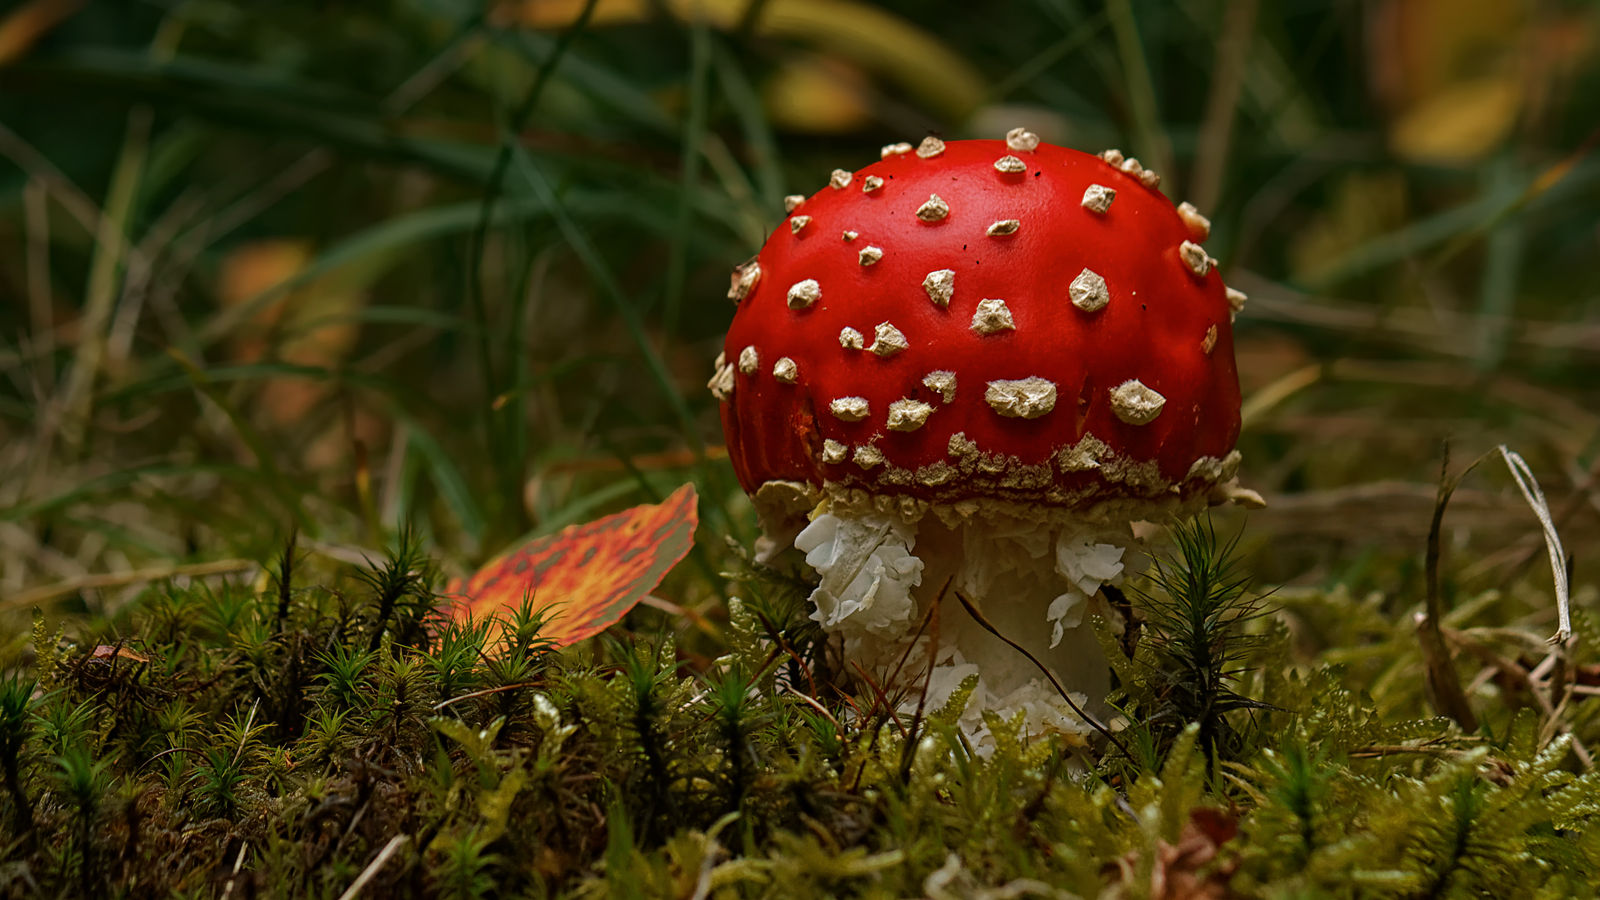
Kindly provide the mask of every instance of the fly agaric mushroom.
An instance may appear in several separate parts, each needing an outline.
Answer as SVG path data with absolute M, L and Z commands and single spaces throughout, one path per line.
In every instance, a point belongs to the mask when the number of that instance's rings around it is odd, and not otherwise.
M 1137 542 L 1129 523 L 1187 514 L 1230 497 L 1260 499 L 1236 487 L 1240 401 L 1230 321 L 1237 304 L 1200 246 L 1210 226 L 1188 203 L 1177 209 L 1156 189 L 1160 178 L 1114 150 L 1095 156 L 1047 144 L 1018 128 L 1006 138 L 887 146 L 881 160 L 855 173 L 838 170 L 823 190 L 788 207 L 805 225 L 778 229 L 734 279 L 744 290 L 714 378 L 732 464 L 762 518 L 764 559 L 794 546 L 819 577 L 813 612 L 847 663 L 857 663 L 878 678 L 933 669 L 928 703 L 939 703 L 972 672 L 981 678 L 963 726 L 982 748 L 986 732 L 978 710 L 1025 714 L 1029 731 L 1084 735 L 1088 727 L 1026 658 L 976 625 L 952 596 L 936 596 L 947 581 L 1001 631 L 1049 667 L 1083 707 L 1098 705 L 1109 687 L 1108 667 L 1084 614 L 1096 610 L 1114 622 L 1100 588 L 1120 582 Z M 938 647 L 918 628 L 935 603 L 941 604 Z

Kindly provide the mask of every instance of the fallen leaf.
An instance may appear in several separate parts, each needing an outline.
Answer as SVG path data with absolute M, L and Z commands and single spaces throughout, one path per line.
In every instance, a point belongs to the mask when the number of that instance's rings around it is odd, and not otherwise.
M 1147 897 L 1151 900 L 1228 900 L 1236 895 L 1230 889 L 1230 882 L 1238 861 L 1231 859 L 1215 862 L 1221 845 L 1231 840 L 1237 833 L 1237 820 L 1229 812 L 1199 807 L 1192 809 L 1176 845 L 1161 840 L 1157 842 L 1155 858 L 1151 860 Z M 1106 865 L 1102 873 L 1111 881 L 1112 887 L 1106 896 L 1118 898 L 1126 896 L 1138 873 L 1141 853 L 1135 850 Z
M 149 657 L 122 646 L 97 645 L 89 656 L 94 660 L 107 661 L 117 659 L 124 659 L 140 663 L 147 663 L 151 661 Z
M 84 4 L 83 0 L 33 0 L 7 12 L 0 22 L 0 65 L 5 65 L 23 58 L 34 45 L 62 22 L 77 12 Z
M 864 72 L 852 64 L 838 58 L 816 55 L 801 55 L 786 60 L 763 86 L 762 95 L 769 116 L 774 126 L 787 131 L 821 134 L 849 133 L 861 129 L 873 121 L 874 113 L 869 104 L 869 82 Z
M 271 356 L 278 362 L 331 370 L 340 366 L 360 337 L 358 317 L 367 300 L 363 287 L 383 269 L 383 263 L 355 264 L 287 290 L 255 312 L 248 327 L 240 329 L 231 347 L 234 360 L 251 364 Z M 217 286 L 218 298 L 225 308 L 255 303 L 258 297 L 298 279 L 316 260 L 311 242 L 295 238 L 268 238 L 245 243 L 222 257 Z M 265 378 L 256 402 L 270 421 L 281 426 L 301 421 L 332 392 L 329 385 L 306 378 Z M 349 438 L 341 428 L 332 437 L 333 449 L 320 448 L 325 459 L 307 465 L 314 470 L 329 465 L 328 456 L 341 461 L 348 451 Z
M 1440 89 L 1433 95 L 1407 109 L 1392 125 L 1389 142 L 1395 153 L 1406 160 L 1444 165 L 1466 165 L 1481 159 L 1502 143 L 1515 126 L 1522 107 L 1523 89 L 1521 82 L 1513 73 L 1462 81 Z
M 540 635 L 563 647 L 595 635 L 616 622 L 651 591 L 692 546 L 697 517 L 697 494 L 692 484 L 685 484 L 660 504 L 639 506 L 592 522 L 569 527 L 554 535 L 534 539 L 494 558 L 464 582 L 458 579 L 447 586 L 445 594 L 456 601 L 455 615 L 480 617 L 519 606 L 525 596 L 532 597 L 536 608 L 545 612 L 546 623 Z
M 963 121 L 985 98 L 987 84 L 974 66 L 935 35 L 876 4 L 854 0 L 766 0 L 755 8 L 759 14 L 751 24 L 749 37 L 795 41 L 876 74 L 951 121 Z M 648 21 L 662 9 L 684 22 L 699 18 L 718 30 L 738 32 L 752 6 L 745 0 L 601 0 L 591 14 L 590 28 Z M 587 5 L 586 0 L 518 0 L 501 7 L 509 18 L 531 28 L 554 29 L 568 27 Z

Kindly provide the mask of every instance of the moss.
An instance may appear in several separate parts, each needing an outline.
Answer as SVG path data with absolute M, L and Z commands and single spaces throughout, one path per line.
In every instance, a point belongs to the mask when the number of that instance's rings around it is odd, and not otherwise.
M 478 897 L 930 897 L 1021 896 L 1501 897 L 1593 895 L 1587 875 L 1600 863 L 1595 776 L 1583 772 L 1572 733 L 1510 691 L 1477 694 L 1485 728 L 1472 735 L 1428 714 L 1413 634 L 1339 591 L 1318 595 L 1324 629 L 1348 628 L 1316 655 L 1296 654 L 1286 622 L 1307 598 L 1259 599 L 1227 571 L 1226 551 L 1208 531 L 1183 531 L 1178 556 L 1130 594 L 1146 622 L 1138 641 L 1103 632 L 1119 678 L 1120 746 L 1074 747 L 1017 733 L 1020 724 L 989 717 L 999 748 L 989 759 L 972 756 L 955 725 L 972 685 L 942 708 L 907 718 L 832 681 L 795 585 L 747 563 L 727 625 L 727 653 L 704 671 L 690 671 L 670 636 L 598 641 L 559 651 L 539 638 L 540 618 L 528 603 L 493 620 L 451 621 L 440 616 L 429 562 L 406 540 L 392 558 L 365 569 L 314 568 L 289 547 L 259 586 L 166 585 L 145 595 L 127 619 L 72 638 L 37 620 L 34 651 L 0 680 L 0 896 L 339 896 L 361 877 L 365 896 Z M 1499 595 L 1461 608 L 1487 626 L 1515 611 Z M 1593 714 L 1575 697 L 1565 719 L 1583 736 Z

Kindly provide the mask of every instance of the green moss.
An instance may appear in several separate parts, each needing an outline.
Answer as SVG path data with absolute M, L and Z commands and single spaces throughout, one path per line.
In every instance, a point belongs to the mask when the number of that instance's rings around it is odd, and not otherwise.
M 1428 714 L 1414 638 L 1402 615 L 1391 620 L 1338 590 L 1313 598 L 1332 650 L 1295 653 L 1286 620 L 1312 597 L 1258 598 L 1228 572 L 1226 551 L 1207 530 L 1181 531 L 1177 556 L 1130 592 L 1146 623 L 1136 643 L 1101 628 L 1119 680 L 1120 745 L 1072 746 L 1019 734 L 1020 722 L 988 716 L 999 748 L 989 759 L 973 756 L 955 725 L 973 685 L 920 717 L 898 716 L 870 693 L 852 697 L 831 680 L 796 585 L 748 563 L 726 625 L 727 654 L 703 672 L 692 671 L 670 636 L 552 649 L 529 602 L 493 620 L 450 622 L 438 613 L 431 568 L 412 543 L 364 571 L 314 567 L 288 549 L 263 584 L 153 588 L 126 621 L 71 639 L 36 620 L 34 651 L 0 681 L 0 772 L 3 776 L 0 894 L 11 896 L 218 896 L 333 897 L 367 873 L 365 896 L 482 897 L 972 897 L 1001 885 L 1009 896 L 1140 896 L 1178 869 L 1247 897 L 1370 897 L 1587 896 L 1600 855 L 1596 784 L 1559 722 L 1510 690 L 1477 694 L 1485 730 L 1469 735 Z M 1521 611 L 1498 593 L 1461 606 L 1450 627 L 1494 626 Z M 1189 866 L 1173 847 L 1185 840 L 1221 842 L 1217 856 Z M 1584 738 L 1593 714 L 1574 697 L 1564 719 Z

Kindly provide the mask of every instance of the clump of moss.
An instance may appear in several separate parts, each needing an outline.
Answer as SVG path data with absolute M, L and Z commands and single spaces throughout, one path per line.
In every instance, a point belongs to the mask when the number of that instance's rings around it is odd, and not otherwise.
M 69 638 L 38 619 L 32 655 L 8 662 L 0 697 L 0 896 L 339 896 L 359 882 L 364 896 L 573 897 L 1354 897 L 1587 896 L 1600 856 L 1595 776 L 1583 770 L 1595 712 L 1576 694 L 1547 711 L 1513 690 L 1477 692 L 1485 727 L 1473 735 L 1428 714 L 1406 614 L 1387 617 L 1337 591 L 1283 595 L 1271 611 L 1226 569 L 1227 551 L 1208 530 L 1180 530 L 1177 556 L 1131 593 L 1145 628 L 1104 637 L 1118 677 L 1119 742 L 1077 746 L 1028 738 L 1019 723 L 990 718 L 998 750 L 976 757 L 955 726 L 971 691 L 913 718 L 827 683 L 795 586 L 753 564 L 740 575 L 725 627 L 726 655 L 695 672 L 666 629 L 559 650 L 540 638 L 541 618 L 530 602 L 493 619 L 454 621 L 441 612 L 431 565 L 410 540 L 374 566 L 344 570 L 284 550 L 266 584 L 166 585 L 145 595 L 129 618 Z M 1517 601 L 1497 595 L 1461 606 L 1451 629 L 1505 629 Z M 1295 652 L 1286 622 L 1315 621 L 1335 638 L 1309 655 Z M 1567 671 L 1594 664 L 1580 646 Z

